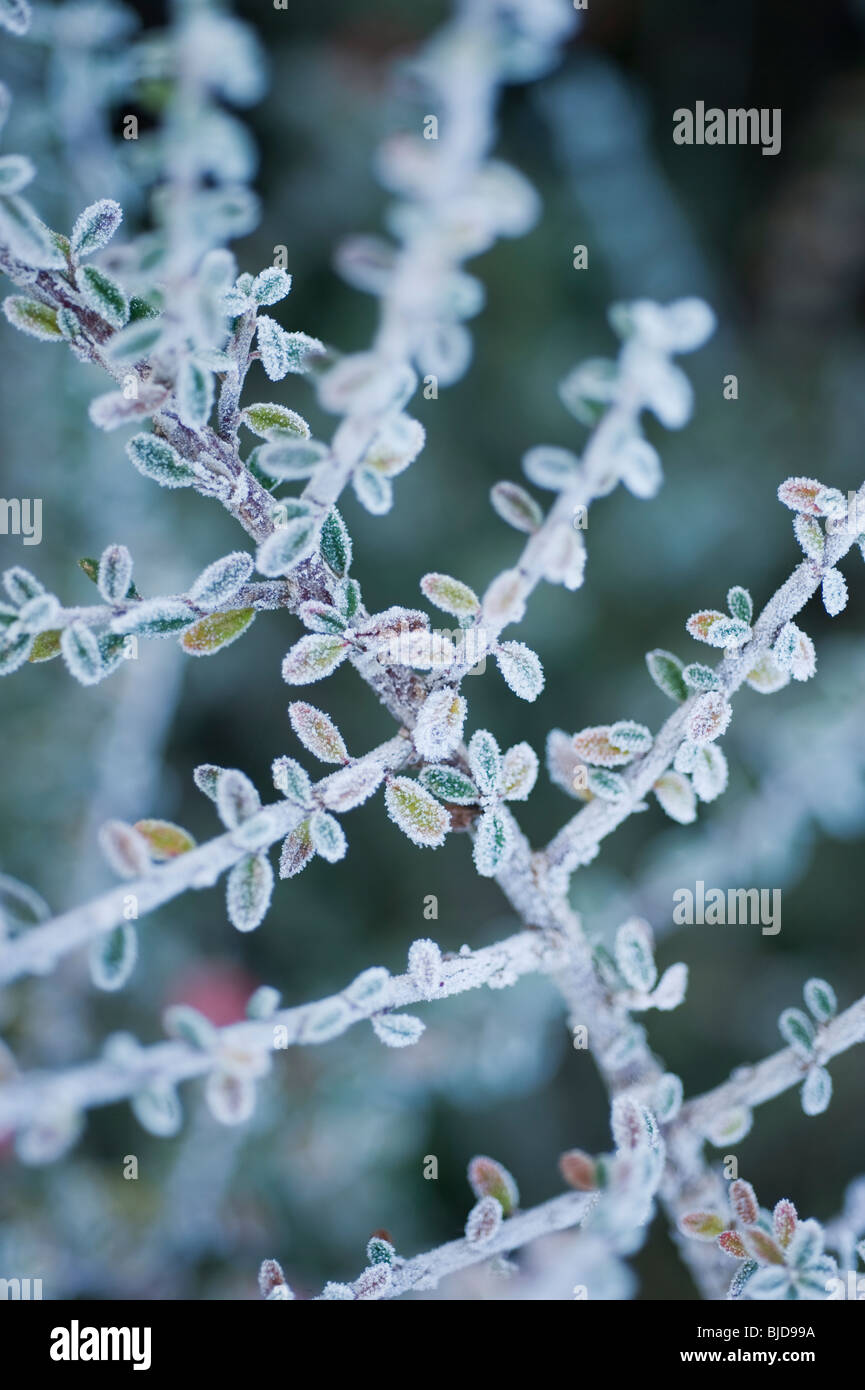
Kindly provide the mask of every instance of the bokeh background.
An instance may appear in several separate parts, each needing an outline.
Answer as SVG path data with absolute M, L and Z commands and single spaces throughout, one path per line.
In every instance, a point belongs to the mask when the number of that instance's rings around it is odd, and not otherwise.
M 414 403 L 429 440 L 417 464 L 398 480 L 394 512 L 373 519 L 349 495 L 343 506 L 368 607 L 417 602 L 420 576 L 439 568 L 480 589 L 516 555 L 520 539 L 493 515 L 487 493 L 539 441 L 580 448 L 584 434 L 559 404 L 555 385 L 578 359 L 614 350 L 605 308 L 619 297 L 705 295 L 719 315 L 717 336 L 685 365 L 698 393 L 694 421 L 678 435 L 647 426 L 664 459 L 666 485 L 651 503 L 619 490 L 590 512 L 587 583 L 577 594 L 543 587 L 518 634 L 542 655 L 548 684 L 535 706 L 515 700 L 494 671 L 468 680 L 469 728 L 489 726 L 503 745 L 626 716 L 657 726 L 670 709 L 645 672 L 644 652 L 658 645 L 700 660 L 683 624 L 695 607 L 721 607 L 729 584 L 745 584 L 760 606 L 800 558 L 776 485 L 798 473 L 846 490 L 862 485 L 865 422 L 865 4 L 825 0 L 823 5 L 595 0 L 557 70 L 538 83 L 507 90 L 499 148 L 540 190 L 545 215 L 528 237 L 504 242 L 469 266 L 489 287 L 469 374 L 434 400 Z M 78 1149 L 54 1168 L 22 1169 L 7 1140 L 0 1149 L 0 1274 L 43 1276 L 45 1297 L 253 1298 L 259 1260 L 275 1255 L 299 1293 L 357 1275 L 370 1232 L 384 1226 L 405 1255 L 459 1235 L 470 1200 L 464 1166 L 475 1152 L 493 1153 L 515 1173 L 525 1207 L 561 1189 L 555 1161 L 563 1148 L 608 1149 L 607 1103 L 589 1056 L 572 1050 L 555 988 L 531 978 L 510 989 L 417 1008 L 429 1026 L 419 1046 L 399 1053 L 382 1047 L 369 1030 L 278 1056 L 253 1124 L 239 1132 L 219 1127 L 187 1086 L 185 1129 L 172 1141 L 149 1137 L 122 1104 L 93 1113 Z M 599 937 L 636 910 L 662 935 L 660 964 L 686 959 L 692 973 L 687 1002 L 673 1015 L 649 1015 L 650 1040 L 693 1094 L 780 1045 L 776 1019 L 813 973 L 830 979 L 845 1006 L 865 988 L 861 868 L 865 827 L 865 573 L 855 548 L 844 564 L 852 595 L 847 612 L 832 621 L 814 603 L 802 618 L 818 649 L 818 679 L 767 697 L 743 690 L 726 743 L 732 786 L 692 827 L 677 827 L 656 807 L 628 822 L 573 883 L 573 901 Z M 56 912 L 110 885 L 94 839 L 103 819 L 155 815 L 178 821 L 203 840 L 219 830 L 211 804 L 195 790 L 190 772 L 201 760 L 244 768 L 266 792 L 272 757 L 295 752 L 278 665 L 301 626 L 289 615 L 262 614 L 243 641 L 210 660 L 187 660 L 173 642 L 142 644 L 140 660 L 94 690 L 75 685 L 60 662 L 27 667 L 1 685 L 0 870 L 35 888 Z M 0 1030 L 25 1066 L 57 1066 L 91 1056 L 114 1028 L 157 1041 L 163 1006 L 184 999 L 224 1024 L 240 1016 L 252 987 L 275 984 L 288 1004 L 331 992 L 374 962 L 400 972 L 411 940 L 430 933 L 447 949 L 486 944 L 517 927 L 494 884 L 475 876 L 464 836 L 422 853 L 399 834 L 376 799 L 349 817 L 350 855 L 280 886 L 263 928 L 243 937 L 227 924 L 221 887 L 188 896 L 142 922 L 140 965 L 121 996 L 98 996 L 79 957 L 47 979 L 15 985 L 0 1002 Z M 427 0 L 295 0 L 286 12 L 261 1 L 238 6 L 267 51 L 271 89 L 249 118 L 260 155 L 261 227 L 236 248 L 242 268 L 257 271 L 285 244 L 295 285 L 279 319 L 351 351 L 365 347 L 375 327 L 375 302 L 339 281 L 332 252 L 346 234 L 379 231 L 386 200 L 370 169 L 376 142 L 422 117 L 393 68 L 447 13 Z M 4 495 L 43 497 L 43 545 L 0 536 L 2 564 L 26 563 L 70 605 L 95 596 L 75 562 L 117 540 L 130 545 L 143 592 L 183 590 L 205 564 L 239 544 L 231 518 L 202 499 L 159 491 L 128 466 L 120 435 L 97 436 L 85 406 L 105 386 L 96 373 L 0 323 Z M 4 149 L 28 152 L 40 166 L 35 202 L 48 222 L 64 229 L 94 197 L 120 197 L 133 225 L 145 213 L 119 132 L 124 103 L 123 33 L 163 23 L 162 7 L 64 4 L 48 11 L 34 41 L 3 40 L 0 73 L 17 94 Z M 765 1106 L 735 1154 L 766 1205 L 789 1194 L 804 1214 L 830 1219 L 865 1160 L 862 1053 L 834 1062 L 835 1098 L 824 1116 L 806 1120 L 793 1093 Z M 783 931 L 770 938 L 752 926 L 672 928 L 672 891 L 701 878 L 709 885 L 782 888 Z M 675 147 L 671 113 L 700 99 L 708 105 L 782 107 L 783 149 Z M 356 754 L 388 735 L 391 722 L 348 668 L 318 692 Z M 642 1299 L 694 1298 L 695 1292 L 660 1219 L 634 1262 Z M 543 844 L 574 808 L 544 777 L 520 819 L 535 844 Z M 272 393 L 324 427 L 306 383 L 291 377 Z M 442 1288 L 443 1297 L 498 1298 L 496 1283 L 478 1275 Z M 139 1181 L 122 1180 L 125 1154 L 139 1156 Z M 589 246 L 589 270 L 572 269 L 574 244 Z M 423 1180 L 424 1156 L 438 1156 L 439 1180 Z M 726 374 L 738 376 L 739 400 L 722 399 Z M 425 895 L 438 895 L 438 921 L 423 919 Z

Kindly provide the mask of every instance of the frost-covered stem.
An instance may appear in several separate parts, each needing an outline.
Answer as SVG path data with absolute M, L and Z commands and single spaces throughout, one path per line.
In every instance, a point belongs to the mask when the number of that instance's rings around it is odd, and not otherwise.
M 548 845 L 545 857 L 549 867 L 567 875 L 579 864 L 592 857 L 599 843 L 625 820 L 671 763 L 685 735 L 685 726 L 698 695 L 694 695 L 678 707 L 661 728 L 649 752 L 625 769 L 623 775 L 629 794 L 614 802 L 596 798 L 573 816 Z M 848 552 L 857 538 L 852 531 L 842 531 L 828 537 L 823 565 L 805 559 L 767 603 L 755 625 L 751 639 L 734 655 L 725 656 L 716 670 L 720 688 L 728 698 L 738 690 L 760 657 L 769 651 L 782 627 L 796 616 L 820 587 L 824 570 L 833 566 Z M 865 508 L 865 487 L 864 483 L 856 498 L 856 506 Z
M 495 142 L 494 110 L 501 82 L 495 58 L 495 20 L 487 0 L 465 0 L 450 30 L 456 40 L 448 50 L 448 60 L 439 64 L 436 78 L 444 109 L 436 113 L 440 128 L 435 164 L 423 202 L 425 227 L 414 234 L 397 254 L 391 276 L 380 297 L 380 318 L 370 351 L 385 365 L 413 361 L 418 348 L 418 330 L 424 326 L 423 298 L 457 260 L 443 227 L 443 214 L 453 202 L 470 193 Z M 335 505 L 390 412 L 390 407 L 372 415 L 362 409 L 346 418 L 336 436 L 332 456 L 319 467 L 302 492 L 303 499 L 325 509 Z
M 237 832 L 227 832 L 181 855 L 140 878 L 128 880 L 97 899 L 47 921 L 6 942 L 0 942 L 0 985 L 27 974 L 43 974 L 52 969 L 58 959 L 129 919 L 131 903 L 138 919 L 187 891 L 214 886 L 220 875 L 250 852 L 250 846 L 239 838 Z M 309 813 L 297 804 L 283 799 L 262 809 L 267 818 L 258 847 L 263 849 L 288 835 Z M 391 770 L 399 768 L 411 754 L 411 744 L 398 734 L 357 761 Z
M 232 609 L 252 608 L 258 611 L 272 611 L 282 608 L 290 608 L 296 597 L 296 587 L 291 579 L 249 582 L 240 587 L 230 600 Z M 135 610 L 136 601 L 131 600 L 113 605 L 97 605 L 66 607 L 59 609 L 50 619 L 50 630 L 58 630 L 77 622 L 89 626 L 101 626 L 122 615 Z M 185 594 L 159 596 L 158 602 L 173 603 L 182 603 L 201 616 L 207 616 L 213 610 L 202 608 Z
M 539 1238 L 581 1225 L 596 1203 L 598 1194 L 569 1192 L 509 1218 L 502 1223 L 495 1235 L 486 1241 L 472 1242 L 465 1238 L 451 1242 L 407 1260 L 394 1262 L 390 1282 L 376 1297 L 383 1299 L 397 1298 L 413 1289 L 431 1289 L 437 1286 L 441 1279 L 460 1270 L 520 1248 Z M 363 1287 L 359 1279 L 351 1287 L 353 1291 Z
M 770 1100 L 803 1081 L 810 1064 L 823 1065 L 834 1057 L 859 1043 L 865 1042 L 865 996 L 818 1030 L 814 1057 L 810 1062 L 788 1047 L 754 1065 L 737 1068 L 729 1080 L 712 1090 L 685 1103 L 676 1122 L 676 1127 L 691 1128 L 700 1133 L 711 1119 L 728 1110 L 741 1105 L 751 1108 Z
M 430 999 L 424 985 L 408 974 L 388 978 L 372 998 L 358 1003 L 352 996 L 350 987 L 329 997 L 278 1011 L 265 1021 L 245 1021 L 217 1030 L 218 1045 L 213 1052 L 201 1052 L 185 1042 L 171 1041 L 144 1048 L 122 1062 L 103 1059 L 55 1072 L 28 1072 L 0 1086 L 0 1131 L 28 1124 L 54 1099 L 76 1109 L 88 1109 L 126 1099 L 155 1081 L 176 1083 L 206 1074 L 218 1063 L 222 1046 L 278 1051 L 290 1046 L 319 1044 L 341 1035 L 355 1024 L 381 1013 Z M 550 973 L 563 964 L 562 943 L 553 935 L 524 931 L 488 947 L 443 957 L 436 1000 L 483 987 L 500 988 L 529 973 Z M 322 1017 L 338 1009 L 341 1016 L 324 1031 L 321 1026 Z M 285 1029 L 277 1038 L 275 1028 Z

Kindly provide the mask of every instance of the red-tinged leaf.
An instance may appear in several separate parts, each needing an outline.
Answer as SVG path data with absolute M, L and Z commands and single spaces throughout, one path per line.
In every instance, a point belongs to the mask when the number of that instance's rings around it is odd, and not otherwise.
M 786 1249 L 789 1245 L 796 1230 L 798 1219 L 796 1208 L 789 1199 L 782 1199 L 776 1204 L 773 1214 L 773 1226 L 776 1239 L 782 1249 Z
M 268 1298 L 276 1286 L 285 1284 L 285 1278 L 282 1268 L 276 1260 L 268 1259 L 263 1262 L 260 1268 L 258 1279 L 260 1292 L 264 1298 Z
M 731 1207 L 740 1223 L 744 1225 L 751 1225 L 757 1221 L 759 1216 L 759 1207 L 754 1189 L 751 1184 L 741 1179 L 736 1179 L 730 1184 L 729 1195 Z
M 743 1243 L 739 1235 L 734 1230 L 729 1230 L 722 1233 L 718 1239 L 719 1246 L 727 1253 L 736 1258 L 747 1258 L 747 1252 Z
M 280 860 L 279 873 L 281 879 L 294 877 L 304 869 L 315 853 L 310 837 L 309 820 L 305 820 L 288 835 L 283 843 Z
M 145 819 L 136 822 L 134 827 L 145 839 L 149 845 L 151 857 L 155 860 L 162 861 L 174 858 L 196 847 L 196 841 L 187 831 L 173 823 L 157 819 Z
M 748 1226 L 741 1234 L 743 1242 L 749 1254 L 764 1264 L 772 1264 L 777 1265 L 785 1263 L 782 1251 L 772 1236 L 761 1228 L 757 1226 Z
M 816 503 L 817 496 L 823 489 L 823 484 L 814 479 L 802 477 L 791 477 L 778 487 L 778 499 L 790 509 L 798 512 L 816 516 L 821 514 L 820 509 Z
M 507 1169 L 497 1161 L 487 1156 L 480 1155 L 472 1159 L 468 1168 L 468 1180 L 474 1194 L 478 1199 L 487 1196 L 494 1197 L 500 1204 L 505 1217 L 510 1215 L 517 1205 L 519 1198 L 516 1182 Z
M 502 1225 L 503 1211 L 501 1205 L 494 1196 L 483 1196 L 470 1211 L 465 1227 L 465 1237 L 470 1244 L 481 1244 L 490 1240 L 498 1231 Z
M 720 621 L 727 621 L 727 615 L 715 610 L 703 610 L 695 613 L 687 620 L 686 627 L 689 634 L 697 640 L 708 642 L 712 628 Z
M 598 1188 L 599 1184 L 596 1161 L 587 1154 L 575 1148 L 560 1155 L 558 1166 L 561 1174 L 567 1184 L 578 1191 L 590 1191 Z
M 716 1213 L 704 1211 L 697 1211 L 686 1215 L 681 1218 L 679 1224 L 682 1231 L 687 1236 L 706 1241 L 716 1240 L 725 1230 L 726 1222 Z
M 584 761 L 595 766 L 612 767 L 624 765 L 631 761 L 634 755 L 633 750 L 615 745 L 611 740 L 609 726 L 595 726 L 584 729 L 573 737 L 573 748 L 578 757 Z

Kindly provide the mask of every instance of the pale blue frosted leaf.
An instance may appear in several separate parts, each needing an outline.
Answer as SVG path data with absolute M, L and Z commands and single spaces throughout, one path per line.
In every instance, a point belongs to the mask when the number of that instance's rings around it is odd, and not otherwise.
M 63 657 L 70 672 L 80 683 L 86 686 L 98 683 L 103 673 L 102 663 L 96 637 L 82 622 L 76 621 L 63 630 L 61 638 L 61 649 Z
M 253 559 L 248 553 L 236 551 L 214 562 L 201 573 L 189 591 L 189 600 L 198 607 L 207 610 L 221 609 L 228 605 L 248 579 L 253 570 Z
M 226 901 L 229 920 L 238 931 L 249 932 L 258 927 L 264 919 L 270 904 L 274 880 L 273 870 L 266 855 L 262 853 L 245 856 L 234 865 L 228 876 L 226 895 Z
M 212 410 L 215 391 L 213 374 L 189 358 L 181 362 L 176 381 L 176 394 L 178 405 L 178 411 L 183 422 L 193 428 L 198 428 L 206 424 Z
M 137 931 L 131 922 L 124 922 L 98 938 L 90 949 L 90 977 L 97 988 L 107 991 L 113 991 L 121 989 L 133 972 L 138 953 Z
M 127 595 L 132 580 L 133 566 L 132 556 L 125 545 L 115 544 L 107 547 L 100 558 L 98 574 L 98 587 L 105 601 L 110 604 L 121 602 Z
M 71 237 L 71 247 L 73 255 L 76 259 L 92 254 L 105 246 L 113 236 L 123 219 L 123 210 L 117 202 L 109 199 L 102 199 L 87 207 L 76 220 Z

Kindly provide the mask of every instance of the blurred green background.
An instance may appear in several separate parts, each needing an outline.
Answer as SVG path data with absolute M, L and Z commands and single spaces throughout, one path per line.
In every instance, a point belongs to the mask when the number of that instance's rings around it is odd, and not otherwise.
M 486 309 L 472 324 L 475 358 L 464 380 L 413 407 L 429 432 L 421 459 L 397 481 L 395 510 L 373 519 L 348 494 L 343 502 L 367 607 L 418 603 L 420 576 L 437 568 L 480 589 L 518 554 L 519 538 L 496 518 L 487 499 L 493 481 L 518 477 L 521 453 L 539 441 L 580 449 L 585 435 L 560 406 L 555 385 L 578 360 L 615 350 L 605 311 L 619 297 L 705 295 L 720 317 L 715 339 L 684 365 L 696 388 L 695 419 L 678 435 L 647 424 L 664 460 L 665 486 L 651 503 L 619 490 L 590 511 L 586 586 L 577 593 L 541 588 L 518 633 L 543 659 L 548 684 L 534 706 L 516 700 L 494 670 L 468 680 L 469 731 L 488 726 L 504 746 L 524 738 L 541 754 L 547 732 L 631 717 L 656 728 L 670 709 L 645 672 L 644 652 L 658 645 L 701 660 L 683 625 L 695 607 L 720 607 L 731 583 L 746 585 L 759 608 L 800 559 L 790 520 L 774 493 L 788 475 L 812 475 L 844 491 L 862 485 L 865 420 L 865 5 L 719 4 L 602 0 L 548 78 L 505 94 L 499 151 L 528 175 L 544 200 L 541 224 L 469 264 L 489 289 Z M 54 1169 L 21 1169 L 7 1142 L 0 1151 L 0 1273 L 43 1275 L 46 1297 L 251 1298 L 260 1259 L 275 1255 L 299 1292 L 357 1275 L 368 1235 L 384 1226 L 405 1255 L 460 1234 L 470 1200 L 464 1168 L 474 1152 L 492 1153 L 514 1172 L 526 1207 L 559 1191 L 556 1157 L 565 1148 L 608 1149 L 607 1103 L 590 1058 L 571 1049 L 557 992 L 543 978 L 418 1009 L 429 1027 L 417 1048 L 389 1051 L 364 1027 L 331 1044 L 279 1054 L 253 1125 L 239 1133 L 216 1126 L 187 1086 L 187 1124 L 176 1140 L 151 1139 L 123 1105 L 94 1112 L 79 1148 Z M 830 979 L 845 1006 L 864 991 L 861 861 L 865 828 L 865 574 L 856 548 L 844 563 L 851 604 L 835 621 L 813 603 L 801 620 L 818 647 L 818 679 L 767 697 L 743 690 L 726 740 L 732 786 L 688 828 L 672 824 L 656 806 L 629 821 L 573 883 L 573 903 L 598 935 L 640 910 L 663 936 L 659 964 L 685 958 L 692 972 L 688 1000 L 676 1013 L 647 1016 L 650 1040 L 692 1094 L 781 1045 L 775 1020 L 813 973 Z M 111 885 L 94 840 L 102 820 L 155 815 L 178 821 L 203 840 L 219 830 L 190 774 L 199 761 L 242 767 L 267 795 L 272 757 L 297 752 L 278 666 L 302 627 L 287 614 L 261 614 L 246 639 L 210 660 L 189 661 L 172 642 L 142 644 L 140 660 L 94 690 L 76 686 L 59 662 L 27 667 L 1 686 L 0 870 L 34 886 L 57 912 Z M 185 998 L 222 1023 L 238 1017 L 254 985 L 275 984 L 288 1004 L 329 993 L 371 963 L 402 971 L 410 941 L 429 933 L 446 949 L 484 945 L 517 928 L 495 884 L 478 879 L 461 835 L 436 853 L 417 851 L 387 820 L 379 797 L 348 818 L 349 857 L 278 886 L 266 924 L 244 937 L 227 924 L 221 887 L 187 896 L 142 923 L 139 968 L 121 996 L 97 996 L 78 957 L 47 979 L 15 985 L 0 1002 L 0 1030 L 25 1066 L 57 1066 L 93 1055 L 107 1031 L 123 1028 L 154 1042 L 165 1003 Z M 278 318 L 349 351 L 363 349 L 374 331 L 376 302 L 341 283 L 331 267 L 334 247 L 349 233 L 379 231 L 386 200 L 370 169 L 376 142 L 395 129 L 417 129 L 422 115 L 390 68 L 448 13 L 437 3 L 315 1 L 276 11 L 264 1 L 239 5 L 267 51 L 271 90 L 249 117 L 260 151 L 261 227 L 236 248 L 241 268 L 257 272 L 284 243 L 295 285 Z M 68 604 L 94 601 L 76 561 L 117 540 L 131 546 L 142 593 L 183 590 L 205 564 L 242 543 L 230 518 L 214 503 L 159 491 L 128 466 L 121 435 L 96 436 L 85 410 L 104 381 L 57 349 L 30 342 L 2 323 L 3 495 L 44 498 L 43 545 L 0 536 L 2 564 L 25 563 Z M 130 192 L 123 158 L 93 136 L 83 160 L 71 124 L 89 90 L 67 49 L 6 40 L 0 70 L 17 95 L 3 150 L 26 150 L 41 166 L 34 201 L 51 225 L 67 228 L 86 200 Z M 831 1218 L 865 1159 L 861 1052 L 834 1062 L 835 1098 L 824 1116 L 806 1120 L 794 1093 L 767 1105 L 734 1151 L 765 1205 L 789 1194 L 804 1215 Z M 707 885 L 783 888 L 783 931 L 769 938 L 752 927 L 671 928 L 674 887 Z M 671 112 L 695 103 L 783 108 L 783 149 L 675 147 Z M 354 754 L 388 736 L 392 723 L 349 668 L 309 695 L 334 716 Z M 641 1298 L 694 1298 L 693 1288 L 659 1219 L 637 1261 Z M 544 776 L 518 819 L 540 846 L 575 808 Z M 306 383 L 292 377 L 269 393 L 327 429 Z M 495 1285 L 466 1281 L 441 1296 L 496 1297 Z M 160 6 L 129 6 L 145 27 L 163 22 Z M 122 1181 L 122 1155 L 139 1155 L 139 1182 Z M 588 245 L 589 270 L 572 269 L 573 245 Z M 737 374 L 739 400 L 723 400 L 722 380 Z M 438 1156 L 439 1181 L 423 1180 L 423 1159 Z M 438 895 L 438 921 L 423 919 L 425 895 Z M 108 102 L 116 135 L 124 103 Z

